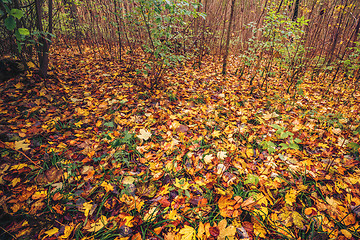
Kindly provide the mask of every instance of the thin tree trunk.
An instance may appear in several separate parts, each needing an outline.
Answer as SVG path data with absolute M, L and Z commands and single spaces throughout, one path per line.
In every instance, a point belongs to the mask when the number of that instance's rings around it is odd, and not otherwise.
M 77 10 L 77 8 L 73 0 L 71 0 L 70 3 L 70 15 L 72 19 L 72 23 L 74 28 L 76 41 L 80 54 L 82 54 L 82 51 L 80 41 L 80 36 L 79 32 L 78 23 L 79 22 L 78 18 L 76 14 Z
M 345 4 L 343 5 L 345 6 L 340 15 L 339 20 L 338 20 L 336 25 L 338 26 L 333 37 L 333 41 L 331 45 L 331 47 L 328 52 L 330 55 L 328 59 L 327 64 L 328 65 L 333 61 L 334 55 L 334 51 L 336 46 L 339 39 L 339 36 L 341 32 L 341 27 L 343 23 L 343 18 L 348 1 L 349 0 L 346 0 Z
M 122 58 L 122 45 L 121 34 L 120 23 L 118 14 L 121 14 L 117 12 L 117 6 L 116 4 L 117 0 L 114 0 L 114 4 L 115 16 L 117 27 L 118 40 L 119 44 L 119 59 L 121 62 Z
M 235 3 L 236 0 L 232 0 L 231 3 L 231 9 L 229 23 L 227 33 L 226 45 L 225 52 L 223 58 L 223 63 L 222 74 L 225 75 L 226 73 L 227 62 L 227 58 L 229 53 L 229 47 L 231 31 L 232 23 L 233 19 L 233 15 L 234 11 Z
M 52 10 L 52 0 L 48 1 L 49 14 L 48 23 L 48 31 L 50 34 L 45 35 L 42 23 L 42 6 L 41 0 L 36 0 L 35 3 L 37 18 L 37 27 L 39 31 L 42 34 L 39 42 L 43 45 L 38 47 L 40 47 L 39 59 L 40 67 L 39 72 L 41 76 L 45 78 L 47 75 L 49 60 L 49 56 L 50 42 L 52 30 L 53 21 Z
M 296 0 L 295 2 L 295 6 L 294 11 L 292 18 L 292 21 L 296 21 L 298 16 L 298 12 L 299 8 L 300 0 Z

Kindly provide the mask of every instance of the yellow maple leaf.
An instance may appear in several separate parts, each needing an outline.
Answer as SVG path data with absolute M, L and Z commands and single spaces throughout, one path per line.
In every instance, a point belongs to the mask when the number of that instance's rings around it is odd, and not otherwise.
M 334 134 L 338 135 L 343 131 L 339 128 L 332 128 L 331 130 Z
M 254 149 L 252 148 L 247 148 L 245 152 L 247 158 L 253 158 L 254 156 Z M 256 155 L 256 152 L 255 153 Z
M 57 233 L 59 230 L 59 229 L 55 227 L 51 229 L 45 232 L 45 233 L 47 236 L 51 236 Z
M 98 120 L 95 125 L 97 126 L 95 127 L 100 127 L 102 123 L 102 121 L 100 120 Z
M 147 212 L 143 218 L 144 221 L 148 221 L 150 222 L 155 220 L 157 216 L 157 214 L 159 211 L 158 207 L 151 207 L 148 212 Z
M 217 154 L 217 158 L 221 160 L 224 160 L 227 156 L 227 152 L 223 151 L 219 151 Z
M 298 228 L 302 230 L 306 230 L 306 227 L 304 225 L 305 220 L 298 212 L 294 211 L 292 213 L 292 218 L 294 225 Z
M 19 82 L 15 85 L 16 89 L 20 89 L 24 87 L 24 86 L 25 85 L 20 82 Z
M 167 194 L 171 191 L 169 190 L 170 186 L 169 185 L 171 184 L 167 184 L 161 187 L 159 192 L 158 192 L 157 196 L 162 196 Z
M 346 229 L 342 229 L 340 230 L 343 235 L 348 239 L 351 239 L 352 238 L 352 234 L 347 230 Z
M 165 233 L 164 240 L 180 240 L 181 238 L 181 234 L 179 234 L 175 233 L 177 232 L 172 231 L 168 232 L 166 235 Z
M 209 154 L 204 157 L 204 161 L 206 164 L 210 164 L 214 158 L 215 157 L 211 154 Z
M 176 209 L 171 209 L 173 210 L 169 210 L 171 211 L 166 215 L 166 219 L 176 220 L 180 220 L 182 219 L 180 215 L 178 213 Z
M 324 148 L 329 148 L 329 146 L 328 145 L 323 143 L 319 143 L 318 146 Z
M 262 118 L 267 121 L 268 120 L 272 118 L 273 117 L 272 113 L 267 113 L 263 114 Z
M 15 178 L 11 181 L 10 185 L 13 187 L 15 187 L 17 184 L 18 183 L 22 180 L 19 178 Z
M 29 147 L 30 143 L 31 142 L 27 139 L 23 139 L 25 140 L 17 141 L 15 143 L 15 149 L 18 150 L 23 149 L 21 150 L 26 151 L 30 149 Z
M 105 181 L 103 182 L 102 182 L 101 186 L 104 187 L 104 188 L 106 192 L 113 191 L 114 189 L 114 187 L 110 184 Z
M 65 143 L 61 142 L 62 143 L 58 144 L 57 148 L 63 149 L 67 148 L 67 145 Z
M 198 230 L 197 237 L 199 240 L 203 240 L 206 239 L 205 232 L 205 227 L 203 223 L 201 222 L 200 222 Z
M 74 228 L 73 224 L 68 225 L 70 226 L 65 226 L 64 233 L 64 234 L 58 237 L 61 239 L 68 239 L 72 232 L 72 231 Z
M 181 240 L 190 240 L 195 239 L 195 229 L 189 226 L 185 225 L 184 228 L 183 228 L 178 232 L 182 235 Z
M 89 215 L 89 213 L 93 205 L 94 204 L 92 204 L 89 202 L 85 202 L 85 204 L 84 202 L 81 210 L 85 213 L 84 214 L 87 218 Z
M 108 220 L 107 220 L 106 216 L 102 215 L 97 222 L 91 224 L 91 227 L 88 229 L 86 230 L 89 232 L 96 232 L 98 231 L 108 224 Z
M 256 220 L 251 221 L 253 222 L 254 232 L 257 237 L 262 237 L 260 238 L 266 239 L 266 232 L 267 234 L 265 227 L 264 229 L 263 225 L 258 222 L 258 220 L 254 219 Z
M 47 191 L 45 190 L 43 191 L 37 191 L 32 195 L 32 199 L 36 200 L 41 198 L 45 198 L 47 195 Z
M 217 239 L 220 240 L 226 240 L 224 239 L 230 240 L 235 239 L 236 229 L 235 227 L 231 225 L 227 227 L 227 222 L 225 218 L 218 223 L 219 234 Z
M 348 122 L 348 119 L 339 119 L 339 122 L 342 124 L 344 124 Z
M 121 219 L 125 220 L 125 225 L 129 227 L 133 227 L 133 221 L 134 217 L 132 216 L 126 216 Z
M 298 193 L 298 191 L 294 189 L 290 189 L 286 194 L 285 196 L 285 200 L 286 204 L 289 204 L 291 206 L 296 202 L 296 198 Z
M 13 169 L 19 170 L 23 168 L 29 166 L 27 164 L 22 163 L 20 164 L 14 165 L 9 169 L 11 170 L 15 170 Z
M 216 138 L 220 137 L 221 136 L 221 132 L 217 130 L 215 130 L 212 134 L 213 137 Z
M 187 181 L 186 179 L 182 178 L 180 179 L 176 178 L 175 181 L 174 186 L 175 186 L 183 190 L 187 190 L 190 186 L 190 185 Z
M 292 128 L 293 133 L 294 132 L 296 132 L 304 128 L 304 126 L 300 124 L 296 125 Z
M 144 129 L 140 129 L 140 134 L 136 136 L 140 139 L 142 140 L 146 140 L 144 141 L 148 140 L 152 135 L 151 132 L 148 131 Z

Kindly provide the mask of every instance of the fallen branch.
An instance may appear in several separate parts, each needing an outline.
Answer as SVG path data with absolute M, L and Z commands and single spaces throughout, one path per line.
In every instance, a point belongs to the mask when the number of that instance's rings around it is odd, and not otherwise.
M 25 157 L 32 163 L 42 169 L 44 169 L 40 166 L 29 157 L 23 152 L 14 148 L 13 148 L 4 142 L 0 140 L 0 143 L 4 145 L 6 147 L 4 148 L 10 149 L 17 152 L 21 154 Z

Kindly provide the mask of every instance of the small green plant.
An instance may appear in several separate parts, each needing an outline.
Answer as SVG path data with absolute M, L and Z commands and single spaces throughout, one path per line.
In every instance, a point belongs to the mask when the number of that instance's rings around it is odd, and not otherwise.
M 248 174 L 246 180 L 244 182 L 245 185 L 250 184 L 254 185 L 256 186 L 259 182 L 259 177 L 253 174 Z
M 206 102 L 205 96 L 203 94 L 199 94 L 195 97 L 190 99 L 192 101 L 196 104 L 205 104 Z
M 61 130 L 69 130 L 77 127 L 73 124 L 60 121 L 56 121 L 58 122 L 55 122 L 55 126 L 56 130 L 60 131 Z
M 348 147 L 350 148 L 350 152 L 353 153 L 359 160 L 360 152 L 360 146 L 359 144 L 354 142 L 351 142 L 347 144 L 347 148 Z
M 288 143 L 281 143 L 278 145 L 282 147 L 281 148 L 280 150 L 292 149 L 299 150 L 299 145 L 297 144 L 301 142 L 301 140 L 297 138 L 293 139 L 293 137 L 289 137 L 291 138 L 288 141 Z
M 280 151 L 283 150 L 290 149 L 299 150 L 300 148 L 298 144 L 302 141 L 296 137 L 294 140 L 293 135 L 295 135 L 291 132 L 285 130 L 287 129 L 276 124 L 272 124 L 271 126 L 276 129 L 276 133 L 277 137 L 281 140 L 283 140 L 287 139 L 287 141 L 279 144 L 280 148 L 281 147 Z M 271 154 L 275 152 L 276 152 L 277 145 L 273 142 L 271 141 L 267 141 L 263 140 L 265 141 L 260 142 L 260 146 Z
M 8 31 L 10 31 L 14 33 L 19 53 L 20 52 L 21 52 L 22 45 L 26 37 L 30 35 L 29 29 L 25 28 L 21 28 L 17 27 L 17 21 L 18 21 L 24 16 L 24 12 L 22 10 L 14 8 L 10 8 L 7 4 L 11 3 L 13 1 L 3 1 L 2 5 L 4 8 L 6 12 L 5 13 L 1 11 L 0 10 L 0 14 L 1 18 L 2 18 L 6 17 L 4 21 L 4 25 Z
M 142 44 L 142 49 L 148 56 L 148 61 L 143 63 L 143 68 L 137 70 L 138 75 L 142 76 L 147 80 L 143 85 L 152 89 L 158 86 L 161 82 L 162 76 L 166 70 L 177 65 L 187 57 L 190 51 L 183 51 L 183 46 L 187 38 L 186 32 L 188 23 L 184 20 L 199 17 L 205 17 L 205 15 L 197 11 L 199 3 L 194 2 L 190 3 L 184 0 L 179 1 L 151 0 L 135 0 L 133 11 L 127 17 L 129 23 L 129 27 L 134 29 L 136 33 L 140 29 L 146 33 L 146 40 Z
M 175 93 L 171 92 L 168 92 L 167 95 L 170 102 L 174 102 L 178 100 Z
M 117 149 L 112 155 L 113 159 L 112 161 L 113 163 L 118 162 L 123 164 L 127 167 L 130 167 L 131 163 L 131 161 L 135 159 L 136 157 L 142 155 L 137 151 L 136 146 L 136 138 L 134 133 L 130 133 L 127 131 L 125 131 L 120 138 L 115 139 L 110 145 L 112 146 L 110 147 Z
M 353 78 L 359 75 L 360 65 L 360 41 L 354 42 L 355 44 L 355 46 L 347 49 L 351 52 L 346 59 L 341 61 L 341 64 L 343 64 L 343 69 L 344 73 L 347 77 L 348 78 Z M 359 36 L 360 38 L 360 33 Z
M 279 138 L 281 139 L 285 139 L 289 138 L 287 142 L 285 143 L 281 143 L 278 145 L 282 147 L 281 148 L 280 150 L 292 149 L 299 150 L 299 145 L 297 144 L 301 142 L 301 140 L 297 138 L 293 139 L 293 133 L 285 130 L 285 128 L 275 124 L 270 125 L 277 130 L 276 133 Z
M 288 131 L 285 131 L 285 127 L 282 127 L 278 125 L 274 124 L 271 125 L 271 126 L 276 129 L 277 129 L 276 133 L 280 139 L 285 139 L 289 137 L 289 136 L 293 136 L 294 134 Z
M 270 141 L 263 141 L 259 144 L 264 148 L 262 149 L 266 149 L 269 153 L 270 154 L 274 153 L 276 150 L 276 146 L 277 148 L 276 144 Z
M 306 51 L 302 37 L 304 33 L 303 28 L 309 22 L 303 16 L 294 21 L 281 11 L 274 5 L 270 5 L 262 27 L 258 29 L 258 25 L 255 21 L 250 23 L 246 26 L 252 31 L 252 37 L 247 42 L 248 49 L 241 56 L 241 65 L 238 69 L 241 76 L 245 73 L 249 73 L 248 79 L 250 79 L 249 83 L 251 87 L 251 94 L 256 89 L 253 85 L 254 80 L 258 80 L 260 85 L 260 90 L 264 85 L 267 92 L 268 81 L 272 78 L 276 77 L 285 80 L 289 83 L 287 92 L 292 86 L 295 91 L 299 89 L 299 79 L 303 73 L 303 70 L 305 66 L 304 55 Z

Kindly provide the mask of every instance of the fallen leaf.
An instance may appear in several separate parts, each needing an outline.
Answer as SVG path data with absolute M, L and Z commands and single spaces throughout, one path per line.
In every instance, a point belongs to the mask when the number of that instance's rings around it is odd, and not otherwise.
M 93 205 L 94 204 L 89 203 L 91 202 L 86 202 L 84 203 L 83 204 L 83 205 L 81 209 L 84 213 L 85 217 L 88 217 L 89 215 L 89 213 Z
M 195 229 L 189 226 L 185 225 L 184 228 L 182 228 L 179 232 L 179 234 L 184 235 L 181 238 L 181 240 L 191 240 L 195 239 L 196 233 Z
M 347 239 L 351 239 L 352 238 L 352 234 L 346 229 L 341 229 L 340 231 Z
M 55 227 L 47 231 L 45 231 L 45 234 L 50 237 L 51 236 L 59 232 L 59 229 Z
M 104 180 L 101 184 L 102 188 L 103 186 L 106 192 L 113 191 L 114 189 L 114 187 L 110 184 L 105 181 Z
M 148 131 L 144 129 L 140 129 L 140 134 L 136 136 L 140 139 L 143 140 L 147 141 L 145 140 L 147 140 L 153 135 Z
M 91 224 L 89 229 L 86 230 L 89 232 L 97 232 L 107 225 L 108 223 L 107 217 L 102 215 L 96 222 Z
M 231 225 L 227 226 L 227 222 L 226 219 L 224 219 L 220 221 L 217 226 L 218 226 L 220 232 L 219 233 L 218 240 L 226 240 L 224 239 L 230 240 L 235 239 L 236 229 L 235 227 Z
M 208 164 L 212 163 L 212 161 L 214 158 L 215 157 L 211 154 L 207 155 L 205 155 L 204 160 L 205 163 Z
M 22 149 L 24 151 L 30 150 L 29 145 L 30 145 L 30 141 L 26 139 L 20 141 L 16 141 L 15 144 L 15 149 L 18 150 Z
M 221 160 L 224 160 L 227 156 L 227 152 L 223 151 L 221 151 L 217 153 L 217 158 Z

